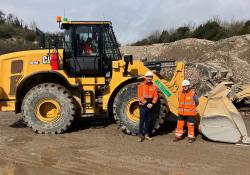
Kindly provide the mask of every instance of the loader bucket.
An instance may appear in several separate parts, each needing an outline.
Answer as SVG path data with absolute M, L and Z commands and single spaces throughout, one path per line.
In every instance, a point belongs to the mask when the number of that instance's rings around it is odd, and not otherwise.
M 213 141 L 225 142 L 232 143 L 241 143 L 250 144 L 250 139 L 248 136 L 245 124 L 240 113 L 232 103 L 227 97 L 227 96 L 230 91 L 225 85 L 225 83 L 221 83 L 213 89 L 208 97 L 207 101 L 200 119 L 200 129 L 203 135 L 209 139 Z
M 246 85 L 248 86 L 244 86 L 242 89 L 242 91 L 238 92 L 236 95 L 237 100 L 240 100 L 246 98 L 250 98 L 250 85 Z

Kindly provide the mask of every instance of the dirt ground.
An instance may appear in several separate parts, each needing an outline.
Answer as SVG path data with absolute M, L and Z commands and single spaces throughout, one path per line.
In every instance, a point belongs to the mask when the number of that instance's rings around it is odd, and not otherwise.
M 233 174 L 249 174 L 250 168 L 250 146 L 240 146 L 232 144 L 218 143 L 205 140 L 200 134 L 194 144 L 189 144 L 186 139 L 177 143 L 172 142 L 174 135 L 172 128 L 166 126 L 164 129 L 155 136 L 152 142 L 146 141 L 142 143 L 137 143 L 137 137 L 126 135 L 119 131 L 116 125 L 102 119 L 93 121 L 88 119 L 81 120 L 67 133 L 59 135 L 40 135 L 34 133 L 22 123 L 21 117 L 12 113 L 0 113 L 0 175 L 28 175 L 83 174 L 108 174 L 121 175 L 125 174 L 162 175 L 184 175 L 188 174 L 192 175 L 199 174 L 207 175 L 216 174 L 224 175 Z M 248 133 L 250 130 L 250 116 L 245 116 L 244 119 L 248 128 Z

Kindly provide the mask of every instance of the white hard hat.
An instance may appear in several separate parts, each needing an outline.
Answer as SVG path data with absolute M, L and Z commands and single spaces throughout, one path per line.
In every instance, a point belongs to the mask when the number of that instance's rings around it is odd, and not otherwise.
M 190 86 L 190 82 L 187 80 L 183 80 L 182 82 L 182 86 Z
M 145 75 L 145 77 L 149 76 L 153 76 L 153 72 L 151 71 L 147 71 Z

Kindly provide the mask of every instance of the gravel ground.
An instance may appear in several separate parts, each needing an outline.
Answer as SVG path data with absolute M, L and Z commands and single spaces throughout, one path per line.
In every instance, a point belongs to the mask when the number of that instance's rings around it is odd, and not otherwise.
M 184 175 L 188 174 L 193 175 L 205 175 L 218 174 L 222 175 L 235 174 L 249 174 L 250 168 L 250 159 L 249 161 L 250 150 L 250 146 L 238 146 L 233 144 L 217 143 L 205 140 L 198 134 L 197 141 L 193 144 L 189 144 L 186 139 L 177 143 L 172 142 L 174 136 L 172 124 L 167 125 L 155 136 L 152 142 L 146 141 L 142 143 L 137 143 L 137 137 L 125 135 L 117 129 L 117 125 L 97 119 L 95 121 L 87 119 L 81 120 L 76 123 L 69 132 L 59 135 L 40 135 L 34 133 L 22 123 L 20 116 L 13 113 L 2 113 L 0 115 L 0 175 L 11 175 L 15 174 L 19 175 L 70 174 L 107 174 L 121 175 L 125 174 L 152 175 Z M 244 117 L 249 133 L 250 125 L 250 116 Z

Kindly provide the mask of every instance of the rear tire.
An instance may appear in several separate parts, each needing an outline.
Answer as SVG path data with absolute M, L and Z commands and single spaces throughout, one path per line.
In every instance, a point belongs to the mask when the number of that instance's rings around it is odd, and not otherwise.
M 120 126 L 120 127 L 124 133 L 128 134 L 137 135 L 139 132 L 139 112 L 138 114 L 139 109 L 134 110 L 134 106 L 139 107 L 139 102 L 137 99 L 137 92 L 138 84 L 140 83 L 132 83 L 125 86 L 119 91 L 114 100 L 113 107 L 113 112 L 114 118 Z M 157 103 L 155 107 L 154 108 L 154 113 L 155 115 L 153 116 L 152 129 L 151 127 L 152 132 L 157 131 L 155 130 L 159 129 L 166 119 L 168 110 L 167 109 L 167 104 L 164 96 L 160 91 L 159 93 L 159 98 Z M 129 115 L 130 110 L 134 111 L 133 116 Z M 134 100 L 133 104 L 130 102 Z
M 56 84 L 49 83 L 45 83 L 36 86 L 31 89 L 25 96 L 23 100 L 22 105 L 23 118 L 29 127 L 34 131 L 38 133 L 47 133 L 52 134 L 61 133 L 65 131 L 71 124 L 74 118 L 76 109 L 73 99 L 68 90 L 64 87 L 60 85 Z

